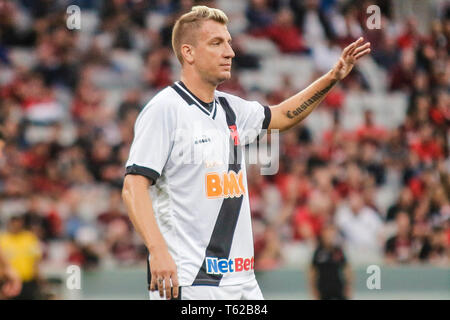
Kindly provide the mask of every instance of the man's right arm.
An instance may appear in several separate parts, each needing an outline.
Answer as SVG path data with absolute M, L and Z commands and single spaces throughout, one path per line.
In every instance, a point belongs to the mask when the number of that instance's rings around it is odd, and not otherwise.
M 173 260 L 170 254 L 166 243 L 160 231 L 155 218 L 151 200 L 148 190 L 150 183 L 149 179 L 143 176 L 129 174 L 125 176 L 122 192 L 122 197 L 127 208 L 128 214 L 135 228 L 141 236 L 150 253 L 150 261 L 151 279 L 150 290 L 156 290 L 157 287 L 162 298 L 165 289 L 167 299 L 171 299 L 171 286 L 173 286 L 173 297 L 178 298 L 178 282 L 176 265 Z M 157 280 L 163 279 L 165 286 Z

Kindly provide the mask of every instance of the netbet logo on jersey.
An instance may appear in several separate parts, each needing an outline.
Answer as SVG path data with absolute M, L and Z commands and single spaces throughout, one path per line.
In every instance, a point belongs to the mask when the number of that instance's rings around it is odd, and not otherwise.
M 254 257 L 248 258 L 242 258 L 240 257 L 232 259 L 219 259 L 216 257 L 206 257 L 206 272 L 209 274 L 225 274 L 231 272 L 238 272 L 249 271 L 254 269 Z
M 221 197 L 226 198 L 239 197 L 245 194 L 245 189 L 243 181 L 243 174 L 241 170 L 237 174 L 233 171 L 225 172 L 221 174 L 214 172 L 206 174 L 205 178 L 206 194 L 208 198 L 216 198 Z

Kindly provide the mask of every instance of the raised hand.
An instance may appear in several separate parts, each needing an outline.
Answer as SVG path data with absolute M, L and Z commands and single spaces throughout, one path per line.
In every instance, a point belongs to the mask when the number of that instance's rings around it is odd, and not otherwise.
M 347 76 L 350 72 L 355 64 L 357 60 L 371 52 L 370 46 L 370 42 L 362 44 L 365 38 L 361 37 L 343 49 L 341 56 L 338 61 L 333 68 L 332 72 L 334 76 L 337 80 L 341 80 Z

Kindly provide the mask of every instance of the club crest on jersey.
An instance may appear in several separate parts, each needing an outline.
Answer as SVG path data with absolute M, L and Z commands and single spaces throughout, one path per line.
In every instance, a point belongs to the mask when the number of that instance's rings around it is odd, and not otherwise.
M 239 197 L 245 194 L 245 189 L 243 181 L 243 174 L 241 170 L 237 173 L 233 171 L 225 172 L 221 174 L 214 172 L 206 174 L 205 179 L 206 194 L 208 198 L 216 198 L 221 197 L 226 198 Z
M 240 144 L 239 140 L 239 136 L 236 125 L 229 125 L 230 135 L 231 133 L 231 138 L 233 139 L 235 147 L 236 146 Z
M 238 272 L 249 271 L 254 269 L 254 257 L 248 258 L 243 258 L 239 257 L 232 259 L 220 259 L 216 257 L 206 257 L 206 273 L 211 274 L 224 274 L 232 272 Z

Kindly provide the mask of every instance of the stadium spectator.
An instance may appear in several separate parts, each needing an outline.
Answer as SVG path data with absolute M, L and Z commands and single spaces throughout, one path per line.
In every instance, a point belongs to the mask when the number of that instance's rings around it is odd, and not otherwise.
M 3 255 L 2 251 L 0 249 L 0 300 L 5 299 L 13 298 L 17 296 L 21 291 L 22 287 L 22 283 L 16 271 L 12 268 L 7 260 Z
M 250 0 L 245 12 L 246 17 L 248 21 L 248 30 L 251 32 L 259 29 L 268 27 L 273 23 L 274 19 L 274 15 L 273 8 L 271 8 L 268 0 Z
M 22 288 L 20 294 L 13 299 L 30 300 L 38 299 L 41 297 L 39 264 L 42 254 L 39 241 L 35 235 L 28 231 L 24 230 L 24 222 L 22 217 L 18 216 L 13 216 L 8 223 L 8 231 L 0 235 L 0 248 L 4 254 L 8 262 L 14 270 L 19 276 L 22 282 Z
M 365 205 L 361 195 L 356 192 L 352 192 L 349 196 L 348 205 L 344 205 L 337 210 L 335 218 L 336 224 L 339 229 L 343 234 L 346 244 L 350 247 L 362 250 L 369 250 L 376 253 L 380 248 L 382 239 L 382 221 L 377 212 Z
M 400 90 L 409 90 L 412 86 L 412 82 L 414 78 L 414 73 L 416 65 L 415 55 L 413 49 L 406 49 L 403 51 L 401 51 L 400 61 L 390 71 L 390 83 L 389 87 L 391 91 Z
M 398 213 L 401 212 L 407 213 L 410 218 L 412 218 L 413 210 L 415 206 L 415 201 L 413 197 L 413 195 L 410 189 L 405 187 L 401 191 L 397 201 L 387 209 L 386 221 L 393 221 L 395 220 Z
M 387 134 L 386 129 L 381 126 L 375 123 L 374 114 L 372 110 L 365 110 L 364 115 L 364 120 L 362 124 L 357 128 L 355 133 L 356 137 L 359 141 L 365 141 L 367 140 L 375 142 L 380 142 L 386 139 Z
M 294 0 L 289 3 L 292 11 L 295 15 L 296 26 L 302 31 L 305 41 L 305 46 L 312 48 L 317 43 L 325 42 L 327 39 L 332 40 L 336 37 L 333 28 L 330 24 L 324 9 L 320 7 L 320 0 L 310 0 L 304 1 L 298 0 Z
M 22 283 L 16 271 L 12 268 L 10 264 L 4 256 L 0 247 L 0 299 L 6 299 L 11 298 L 17 296 L 20 292 L 22 287 Z M 3 158 L 3 151 L 5 143 L 4 136 L 2 131 L 0 128 L 0 162 Z
M 396 234 L 388 239 L 385 244 L 385 255 L 387 263 L 407 263 L 412 261 L 414 257 L 413 246 L 413 242 L 410 223 L 410 217 L 408 213 L 399 211 L 396 216 Z
M 292 12 L 285 7 L 278 12 L 274 23 L 264 28 L 251 32 L 255 36 L 259 36 L 266 37 L 270 39 L 277 44 L 280 51 L 284 53 L 305 53 L 309 51 L 303 41 L 301 31 L 294 25 L 294 17 Z
M 282 257 L 281 244 L 280 238 L 276 230 L 273 226 L 269 225 L 265 228 L 263 236 L 259 239 L 255 239 L 255 266 L 256 270 L 261 271 L 266 271 L 275 269 L 279 267 L 282 261 Z
M 293 222 L 294 232 L 294 239 L 308 241 L 315 243 L 322 230 L 324 224 L 330 220 L 331 205 L 331 201 L 324 196 L 318 193 L 316 193 L 310 197 L 306 206 L 299 207 L 295 212 L 293 217 L 294 223 Z
M 352 285 L 353 277 L 351 268 L 342 248 L 339 243 L 338 234 L 336 228 L 332 225 L 326 225 L 323 229 L 320 235 L 320 240 L 314 252 L 311 264 L 309 268 L 308 279 L 310 290 L 314 299 L 327 300 L 338 300 L 351 299 L 352 295 Z

